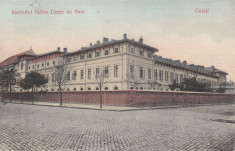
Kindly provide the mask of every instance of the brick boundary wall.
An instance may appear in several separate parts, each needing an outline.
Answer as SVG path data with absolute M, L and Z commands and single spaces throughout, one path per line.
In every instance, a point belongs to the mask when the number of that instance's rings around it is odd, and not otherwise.
M 194 92 L 180 92 L 158 91 L 152 91 L 130 90 L 118 90 L 116 91 L 103 91 L 102 94 L 103 99 L 103 104 L 107 105 L 122 106 L 150 106 L 173 105 L 181 105 L 202 104 L 226 103 L 235 103 L 235 95 L 231 94 L 212 93 Z M 63 103 L 74 103 L 95 104 L 99 104 L 99 98 L 100 94 L 99 91 L 70 91 L 66 92 L 62 92 L 63 99 Z M 34 102 L 59 102 L 59 92 L 13 92 L 11 95 L 12 100 L 19 101 L 19 102 L 24 101 L 30 101 L 34 100 Z M 5 99 L 9 99 L 9 93 L 5 93 L 4 96 Z

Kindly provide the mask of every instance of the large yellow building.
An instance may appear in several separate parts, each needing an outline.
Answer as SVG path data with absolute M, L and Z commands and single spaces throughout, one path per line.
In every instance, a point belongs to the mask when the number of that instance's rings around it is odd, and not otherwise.
M 179 83 L 185 78 L 195 77 L 199 82 L 208 83 L 212 86 L 217 86 L 225 82 L 227 73 L 214 67 L 206 67 L 197 65 L 189 64 L 185 61 L 175 60 L 164 58 L 158 55 L 157 56 L 158 49 L 147 45 L 143 43 L 143 39 L 141 38 L 137 41 L 128 39 L 126 33 L 121 40 L 116 40 L 105 38 L 104 37 L 102 42 L 98 41 L 94 44 L 90 43 L 89 47 L 85 47 L 73 52 L 67 52 L 67 48 L 63 48 L 63 50 L 58 49 L 49 53 L 37 55 L 31 49 L 27 51 L 10 57 L 0 63 L 0 69 L 15 67 L 18 73 L 20 73 L 22 78 L 24 77 L 27 72 L 36 71 L 44 75 L 49 79 L 49 83 L 44 87 L 37 89 L 37 91 L 57 91 L 58 87 L 56 84 L 51 71 L 59 62 L 59 60 L 63 60 L 67 68 L 68 76 L 66 82 L 63 86 L 63 91 L 96 90 L 100 90 L 95 76 L 98 72 L 102 72 L 104 77 L 104 83 L 103 90 L 126 90 L 130 89 L 149 90 L 156 90 L 169 91 L 168 85 L 172 83 L 175 79 Z M 22 89 L 16 86 L 13 91 L 23 91 Z

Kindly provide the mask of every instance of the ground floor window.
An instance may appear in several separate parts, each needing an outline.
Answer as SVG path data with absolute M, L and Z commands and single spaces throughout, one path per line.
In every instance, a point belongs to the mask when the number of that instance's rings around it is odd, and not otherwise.
M 114 90 L 118 90 L 118 87 L 115 87 Z

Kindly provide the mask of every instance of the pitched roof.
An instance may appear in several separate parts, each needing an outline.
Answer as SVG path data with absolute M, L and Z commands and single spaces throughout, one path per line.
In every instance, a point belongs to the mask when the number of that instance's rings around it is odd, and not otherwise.
M 33 52 L 34 51 L 30 49 L 30 50 L 23 52 L 17 54 L 10 57 L 9 57 L 0 63 L 0 67 L 1 67 L 5 66 L 10 65 L 17 62 L 18 60 L 19 62 L 19 57 L 25 55 L 29 55 L 33 56 L 36 54 Z

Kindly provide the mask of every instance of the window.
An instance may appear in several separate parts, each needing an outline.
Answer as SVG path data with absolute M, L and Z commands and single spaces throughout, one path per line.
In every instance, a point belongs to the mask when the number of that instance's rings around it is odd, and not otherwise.
M 151 53 L 149 51 L 148 56 L 148 58 L 151 58 Z
M 52 82 L 55 82 L 55 74 L 52 74 Z
M 84 88 L 80 88 L 81 92 L 83 89 Z
M 143 50 L 140 50 L 139 53 L 141 56 L 144 56 Z
M 180 74 L 180 82 L 183 82 L 183 76 L 184 75 Z
M 42 64 L 42 67 L 44 67 L 44 64 Z
M 144 78 L 144 71 L 142 67 L 140 67 L 140 78 Z
M 90 86 L 89 88 L 88 86 L 88 90 L 91 90 Z
M 134 48 L 130 48 L 130 52 L 134 54 L 135 52 L 134 53 Z
M 100 69 L 98 68 L 96 68 L 96 77 L 99 76 L 100 72 Z
M 174 73 L 170 72 L 170 82 L 173 82 L 174 78 Z
M 118 90 L 118 87 L 115 87 L 114 90 Z
M 75 70 L 72 75 L 72 80 L 76 80 L 77 74 L 77 72 Z
M 157 80 L 158 78 L 158 76 L 157 69 L 154 69 L 154 80 Z
M 84 71 L 82 69 L 81 71 L 81 79 L 83 79 L 84 75 Z
M 134 72 L 134 66 L 132 65 L 130 65 L 130 73 L 133 74 Z
M 108 87 L 105 87 L 105 90 L 108 90 Z
M 72 89 L 75 91 L 76 91 L 76 88 Z
M 97 88 L 96 86 L 96 90 L 99 90 L 98 86 Z
M 30 70 L 30 65 L 28 69 Z
M 151 69 L 148 69 L 148 78 L 150 81 L 151 77 Z
M 80 56 L 80 60 L 83 60 L 84 58 L 84 54 L 81 54 Z
M 21 70 L 23 70 L 23 62 L 21 65 Z
M 34 70 L 34 66 L 33 64 L 33 68 Z
M 99 57 L 100 55 L 100 51 L 96 51 L 95 53 L 95 57 Z
M 49 79 L 49 74 L 47 74 L 46 78 Z
M 104 73 L 104 77 L 108 77 L 109 71 L 108 72 L 108 67 L 105 67 Z
M 55 65 L 55 61 L 53 61 L 53 65 Z
M 178 75 L 179 74 L 175 73 L 175 79 L 177 83 L 179 82 L 178 79 Z
M 168 83 L 169 79 L 169 74 L 168 76 L 169 72 L 165 71 L 165 81 L 167 81 Z
M 66 77 L 67 80 L 70 80 L 70 71 L 68 71 Z
M 37 65 L 37 68 L 39 68 L 39 65 Z
M 89 53 L 88 56 L 88 58 L 92 58 L 92 53 Z
M 47 66 L 49 66 L 49 63 L 47 63 Z
M 159 70 L 159 80 L 162 81 L 163 81 L 163 71 L 161 70 Z
M 88 79 L 91 79 L 91 69 L 88 69 Z
M 109 50 L 105 50 L 105 54 L 104 52 L 105 55 L 109 55 Z
M 69 62 L 71 62 L 71 57 L 68 57 L 67 60 Z
M 114 68 L 114 77 L 118 77 L 118 65 L 115 65 Z
M 118 48 L 114 48 L 114 54 L 118 53 L 119 49 L 118 51 Z
M 78 58 L 76 54 L 74 57 L 73 55 L 73 61 L 78 61 Z

